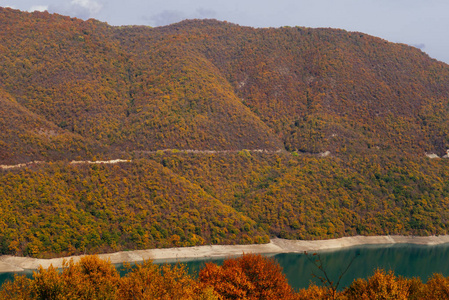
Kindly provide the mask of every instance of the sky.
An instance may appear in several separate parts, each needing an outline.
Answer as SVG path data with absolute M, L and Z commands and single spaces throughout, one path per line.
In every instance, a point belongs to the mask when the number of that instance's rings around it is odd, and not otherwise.
M 198 19 L 211 18 L 246 26 L 261 27 L 301 26 L 310 27 L 329 27 L 361 32 L 382 38 L 392 42 L 403 43 L 419 48 L 434 58 L 449 64 L 449 0 L 228 0 L 224 1 L 210 0 L 60 0 L 0 0 L 0 6 L 9 7 L 26 11 L 47 11 L 84 19 L 94 18 L 112 25 L 139 25 L 162 26 L 188 19 Z

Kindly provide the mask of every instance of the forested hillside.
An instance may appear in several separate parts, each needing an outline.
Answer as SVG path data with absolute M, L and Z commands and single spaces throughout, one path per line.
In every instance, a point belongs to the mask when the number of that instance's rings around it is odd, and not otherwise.
M 0 168 L 0 254 L 49 256 L 143 248 L 224 243 L 263 243 L 273 236 L 296 239 L 320 239 L 362 234 L 446 234 L 448 227 L 449 183 L 448 159 L 429 160 L 424 153 L 445 154 L 449 144 L 449 66 L 430 58 L 418 49 L 359 33 L 340 30 L 294 27 L 256 29 L 212 20 L 190 20 L 163 27 L 130 26 L 116 27 L 94 20 L 86 21 L 44 12 L 26 13 L 0 7 L 0 165 L 9 165 L 41 161 L 21 168 Z M 71 161 L 119 159 L 129 160 L 118 164 L 70 164 Z
M 418 49 L 362 34 L 331 29 L 289 28 L 256 29 L 210 20 L 192 20 L 164 27 L 152 28 L 141 26 L 115 27 L 93 20 L 85 21 L 41 12 L 27 13 L 1 8 L 1 32 L 0 89 L 24 108 L 58 127 L 61 133 L 72 133 L 71 139 L 84 138 L 86 148 L 67 152 L 67 159 L 75 157 L 90 158 L 98 154 L 97 143 L 108 148 L 110 157 L 135 150 L 182 149 L 260 149 L 297 151 L 311 153 L 329 151 L 338 155 L 349 152 L 380 153 L 387 151 L 411 153 L 417 155 L 432 152 L 443 155 L 448 147 L 448 124 L 449 66 L 432 59 Z M 37 154 L 34 148 L 23 152 L 5 146 L 2 162 L 25 161 L 32 157 L 54 160 L 53 153 Z M 29 143 L 30 136 L 20 137 L 22 143 Z M 66 141 L 69 147 L 74 147 L 75 141 Z
M 267 154 L 242 151 L 238 153 L 207 154 L 171 153 L 147 154 L 145 158 L 110 165 L 57 163 L 32 165 L 22 168 L 0 171 L 0 230 L 0 251 L 4 254 L 46 256 L 106 252 L 120 250 L 175 246 L 188 246 L 208 244 L 264 243 L 274 236 L 292 239 L 319 239 L 358 235 L 412 234 L 417 235 L 446 234 L 448 230 L 449 208 L 449 169 L 447 160 L 407 159 L 396 157 L 354 157 L 349 163 L 336 157 L 318 158 L 311 155 L 294 156 L 288 153 Z

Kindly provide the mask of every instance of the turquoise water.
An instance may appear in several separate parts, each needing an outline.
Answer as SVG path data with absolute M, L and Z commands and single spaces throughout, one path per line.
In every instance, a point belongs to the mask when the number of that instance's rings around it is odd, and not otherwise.
M 342 278 L 339 288 L 342 288 L 351 284 L 354 279 L 361 278 L 366 278 L 372 275 L 377 268 L 381 268 L 387 270 L 393 270 L 396 275 L 400 275 L 409 278 L 416 277 L 420 277 L 424 282 L 435 273 L 440 273 L 445 276 L 449 276 L 449 244 L 434 246 L 424 246 L 403 244 L 401 245 L 367 246 L 350 248 L 343 250 L 328 252 L 320 252 L 324 267 L 331 279 L 335 282 L 354 257 L 357 255 L 347 272 Z M 306 288 L 312 280 L 319 285 L 321 283 L 313 277 L 312 273 L 320 275 L 319 271 L 309 260 L 305 255 L 291 254 L 280 254 L 275 257 L 278 262 L 282 266 L 290 284 L 295 288 Z
M 341 273 L 347 266 L 353 257 L 357 256 L 347 272 L 342 278 L 340 288 L 350 285 L 353 280 L 357 278 L 366 278 L 372 275 L 375 269 L 380 268 L 387 270 L 393 270 L 396 275 L 401 275 L 409 278 L 414 277 L 420 277 L 424 282 L 434 273 L 441 273 L 445 276 L 449 276 L 449 244 L 433 246 L 425 246 L 405 244 L 395 245 L 377 245 L 347 248 L 342 250 L 318 252 L 331 280 L 336 281 Z M 312 276 L 313 273 L 320 275 L 319 270 L 311 263 L 306 255 L 302 254 L 279 254 L 273 256 L 278 262 L 284 270 L 290 284 L 296 289 L 307 287 L 312 280 L 319 284 L 321 283 Z M 192 274 L 197 274 L 206 262 L 212 261 L 221 265 L 223 259 L 217 260 L 198 260 L 185 262 Z M 6 280 L 13 278 L 13 273 L 0 273 L 0 284 Z M 31 276 L 33 272 L 26 272 L 27 276 Z M 116 265 L 119 269 L 123 266 Z

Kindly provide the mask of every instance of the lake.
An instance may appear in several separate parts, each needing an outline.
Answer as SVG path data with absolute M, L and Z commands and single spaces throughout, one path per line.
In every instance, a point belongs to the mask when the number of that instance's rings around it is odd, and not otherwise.
M 353 280 L 357 278 L 366 278 L 372 275 L 375 269 L 380 268 L 387 270 L 393 270 L 396 275 L 401 275 L 409 278 L 414 277 L 420 277 L 424 282 L 434 273 L 441 273 L 445 276 L 449 276 L 449 244 L 430 246 L 406 244 L 395 244 L 393 245 L 376 245 L 360 246 L 331 251 L 322 251 L 318 252 L 331 280 L 337 281 L 339 275 L 347 266 L 355 256 L 357 256 L 354 260 L 348 271 L 341 280 L 340 287 L 344 287 L 350 285 Z M 306 288 L 312 280 L 318 284 L 321 284 L 312 275 L 313 273 L 320 275 L 317 268 L 310 262 L 308 257 L 303 254 L 290 253 L 288 254 L 278 254 L 273 256 L 282 267 L 287 277 L 289 282 L 295 289 Z M 185 262 L 192 274 L 197 274 L 206 262 L 212 261 L 218 264 L 222 263 L 223 259 L 216 260 L 198 260 Z M 6 280 L 13 278 L 13 273 L 0 273 L 0 284 Z M 32 276 L 32 271 L 26 271 L 27 276 Z M 121 264 L 116 267 L 121 269 Z

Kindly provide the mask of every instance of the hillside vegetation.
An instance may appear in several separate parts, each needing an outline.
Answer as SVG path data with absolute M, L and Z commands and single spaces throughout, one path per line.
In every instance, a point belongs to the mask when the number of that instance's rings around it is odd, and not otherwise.
M 416 48 L 390 42 L 364 34 L 331 29 L 287 28 L 255 29 L 212 20 L 192 20 L 164 27 L 152 28 L 141 26 L 115 27 L 93 20 L 87 21 L 40 12 L 26 13 L 9 9 L 1 9 L 0 89 L 25 109 L 56 125 L 61 132 L 74 134 L 65 144 L 76 152 L 67 151 L 67 159 L 75 157 L 90 158 L 98 154 L 97 143 L 108 148 L 110 155 L 136 150 L 181 149 L 258 149 L 298 151 L 312 153 L 327 151 L 341 153 L 398 151 L 420 155 L 427 151 L 443 155 L 449 146 L 448 125 L 449 66 L 432 59 Z M 2 162 L 24 161 L 30 158 L 54 160 L 53 152 L 37 153 L 34 148 L 24 152 L 4 146 Z M 84 150 L 73 145 L 79 136 L 87 142 Z M 22 136 L 21 143 L 29 143 L 30 136 Z M 7 137 L 3 142 L 9 145 Z
M 30 165 L 20 169 L 0 171 L 0 230 L 0 253 L 41 257 L 173 246 L 190 246 L 208 244 L 264 243 L 274 236 L 291 239 L 319 239 L 358 235 L 386 235 L 390 234 L 419 235 L 447 234 L 449 214 L 449 169 L 445 160 L 409 159 L 394 157 L 354 157 L 349 163 L 335 157 L 319 159 L 311 155 L 295 156 L 288 153 L 274 154 L 253 153 L 242 151 L 238 153 L 207 154 L 169 153 L 149 154 L 132 162 L 111 165 L 54 163 Z
M 448 159 L 429 160 L 424 153 L 445 154 L 449 144 L 449 66 L 430 58 L 418 49 L 359 33 L 340 30 L 296 27 L 258 29 L 212 20 L 189 20 L 163 27 L 130 26 L 116 27 L 94 20 L 86 21 L 44 12 L 25 13 L 7 8 L 0 9 L 0 165 L 9 165 L 41 161 L 21 168 L 0 168 L 0 254 L 28 255 L 42 257 L 144 248 L 226 243 L 264 243 L 274 236 L 293 239 L 317 239 L 356 235 L 393 234 L 446 234 L 448 229 L 449 181 Z M 105 160 L 119 158 L 130 160 L 117 164 L 69 164 L 73 160 Z

